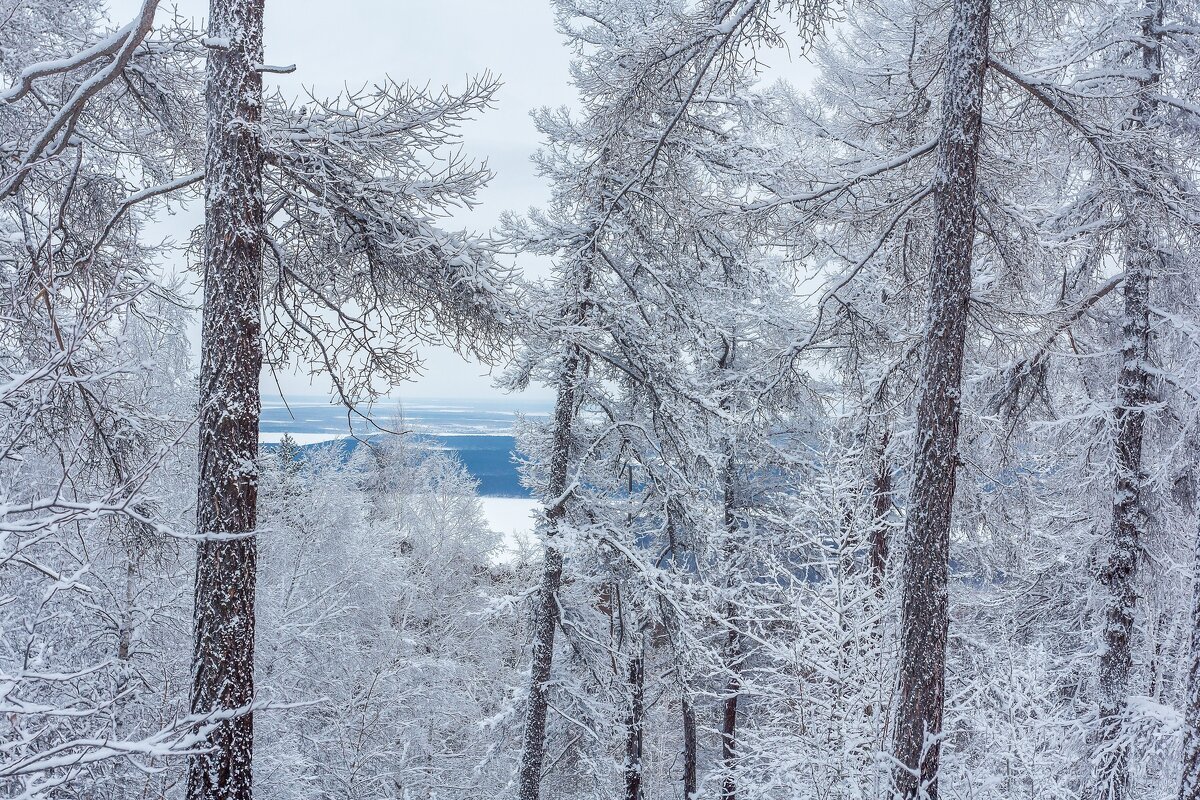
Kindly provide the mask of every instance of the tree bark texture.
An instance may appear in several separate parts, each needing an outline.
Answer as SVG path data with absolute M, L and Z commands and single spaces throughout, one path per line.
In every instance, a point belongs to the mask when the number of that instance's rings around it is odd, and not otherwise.
M 1123 730 L 1132 673 L 1134 624 L 1137 601 L 1137 575 L 1148 517 L 1145 494 L 1146 472 L 1143 459 L 1147 407 L 1152 402 L 1149 370 L 1151 338 L 1150 301 L 1151 279 L 1158 265 L 1159 254 L 1155 248 L 1149 203 L 1135 193 L 1126 206 L 1121 361 L 1117 381 L 1115 420 L 1115 469 L 1110 553 L 1099 577 L 1108 591 L 1099 672 L 1099 742 L 1094 759 L 1096 784 L 1092 796 L 1106 800 L 1123 800 L 1129 793 L 1128 755 Z M 1147 0 L 1138 59 L 1146 77 L 1141 82 L 1139 98 L 1125 128 L 1133 131 L 1145 129 L 1156 109 L 1153 94 L 1162 65 L 1156 29 L 1162 18 L 1162 0 Z M 1146 154 L 1152 164 L 1153 154 Z
M 721 800 L 736 800 L 737 790 L 735 774 L 736 768 L 736 735 L 737 713 L 740 690 L 740 673 L 744 656 L 738 621 L 738 608 L 731 600 L 723 611 L 728 629 L 725 647 L 724 660 L 731 674 L 722 703 L 722 718 L 720 731 L 722 768 L 724 774 L 721 792 Z M 726 456 L 723 480 L 724 486 L 723 506 L 724 510 L 725 554 L 731 569 L 735 553 L 734 535 L 737 528 L 735 510 L 737 498 L 736 493 L 735 459 L 731 451 Z
M 893 507 L 891 466 L 887 457 L 887 448 L 890 436 L 885 432 L 881 440 L 876 458 L 876 465 L 872 489 L 872 526 L 869 542 L 869 579 L 878 597 L 883 598 L 888 561 L 890 552 L 890 533 L 889 518 Z
M 1186 705 L 1184 717 L 1185 738 L 1183 752 L 1181 781 L 1178 796 L 1179 800 L 1200 800 L 1200 527 L 1198 527 L 1196 541 L 1196 558 L 1194 564 L 1193 595 L 1191 618 L 1192 624 L 1186 687 Z
M 945 73 L 945 88 L 933 196 L 935 226 L 929 277 L 929 296 L 921 368 L 912 483 L 905 534 L 899 688 L 893 754 L 897 765 L 893 777 L 895 795 L 905 800 L 936 799 L 945 694 L 944 685 L 948 627 L 948 582 L 949 548 L 957 466 L 963 361 L 970 292 L 975 217 L 976 179 L 982 124 L 983 92 L 989 40 L 990 0 L 954 0 Z
M 683 776 L 684 800 L 692 800 L 696 797 L 697 789 L 697 735 L 695 713 L 685 686 L 682 690 L 681 707 L 684 752 L 683 757 Z
M 574 349 L 567 359 L 557 390 L 548 492 L 550 503 L 546 511 L 547 534 L 541 583 L 535 600 L 529 694 L 527 704 L 522 753 L 518 771 L 517 800 L 538 800 L 544 754 L 549 685 L 556 631 L 559 619 L 558 594 L 561 583 L 563 564 L 562 552 L 554 545 L 553 537 L 559 522 L 566 513 L 566 497 L 570 467 L 571 444 L 576 402 L 576 384 L 583 361 Z
M 254 632 L 256 554 L 257 444 L 260 406 L 259 377 L 262 359 L 260 337 L 263 208 L 259 125 L 262 103 L 262 80 L 257 68 L 263 61 L 263 0 L 211 0 L 209 35 L 215 46 L 208 51 L 206 80 L 207 126 L 204 251 L 204 297 L 201 352 L 199 470 L 197 509 L 198 544 L 195 584 L 192 714 L 222 717 L 201 745 L 207 749 L 190 757 L 187 792 L 188 800 L 250 800 L 252 788 Z
M 642 800 L 642 765 L 644 730 L 644 642 L 642 632 L 637 632 L 628 661 L 626 680 L 630 698 L 626 721 L 625 755 L 623 768 L 625 800 Z

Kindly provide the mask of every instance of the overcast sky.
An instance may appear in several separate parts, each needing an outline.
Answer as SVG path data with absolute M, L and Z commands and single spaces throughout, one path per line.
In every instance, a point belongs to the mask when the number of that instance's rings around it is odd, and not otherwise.
M 475 158 L 485 158 L 497 176 L 481 195 L 481 207 L 455 218 L 457 225 L 485 229 L 493 225 L 504 210 L 522 211 L 545 203 L 549 193 L 534 172 L 529 159 L 540 143 L 528 113 L 535 107 L 573 105 L 573 91 L 568 82 L 569 53 L 555 28 L 548 0 L 267 0 L 265 27 L 266 63 L 298 65 L 292 75 L 267 75 L 269 83 L 291 93 L 308 86 L 321 95 L 334 95 L 347 86 L 356 87 L 386 75 L 415 83 L 461 87 L 468 76 L 491 70 L 504 82 L 493 109 L 463 129 L 464 151 Z M 427 350 L 425 375 L 393 392 L 395 397 L 493 397 L 497 394 L 485 369 L 445 350 Z M 286 395 L 325 394 L 328 381 L 284 374 L 279 377 Z M 110 18 L 119 25 L 133 18 L 141 0 L 109 0 Z M 207 17 L 208 0 L 179 0 L 174 7 L 184 16 L 200 21 Z M 807 65 L 788 64 L 781 54 L 778 66 L 790 77 L 804 79 Z M 174 235 L 198 220 L 184 217 L 163 224 Z M 264 393 L 277 394 L 273 381 L 264 384 Z M 549 396 L 548 391 L 531 389 L 527 395 Z M 165 0 L 160 14 L 167 14 L 172 6 Z M 537 269 L 537 265 L 521 261 L 524 270 Z

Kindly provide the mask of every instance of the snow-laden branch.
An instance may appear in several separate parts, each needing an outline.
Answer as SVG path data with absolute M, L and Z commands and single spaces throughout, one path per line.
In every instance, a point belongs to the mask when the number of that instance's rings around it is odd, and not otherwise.
M 114 41 L 103 45 L 104 52 L 94 53 L 87 51 L 82 65 L 111 54 L 111 61 L 80 83 L 28 145 L 16 166 L 0 185 L 0 199 L 10 196 L 19 189 L 36 163 L 46 157 L 56 155 L 69 145 L 76 123 L 90 100 L 121 75 L 132 59 L 136 50 L 152 29 L 158 0 L 145 0 L 135 20 L 112 37 Z M 51 68 L 47 75 L 60 73 L 80 65 L 71 63 L 76 59 L 66 59 L 64 68 Z M 7 101 L 12 102 L 24 96 L 27 90 L 23 83 L 9 92 L 16 95 Z M 40 76 L 36 72 L 30 80 Z
M 159 0 L 144 0 L 143 5 L 134 20 L 93 45 L 71 56 L 30 65 L 21 70 L 14 85 L 0 95 L 0 103 L 11 104 L 25 97 L 33 88 L 36 81 L 50 76 L 72 71 L 101 58 L 118 56 L 132 39 L 137 45 L 149 32 Z

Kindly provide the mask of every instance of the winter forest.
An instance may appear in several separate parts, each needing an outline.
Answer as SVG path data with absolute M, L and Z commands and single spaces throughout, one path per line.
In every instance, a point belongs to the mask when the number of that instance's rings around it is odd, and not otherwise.
M 546 0 L 570 62 L 571 106 L 530 109 L 539 135 L 534 163 L 550 201 L 533 209 L 498 209 L 494 228 L 462 228 L 454 214 L 476 206 L 494 171 L 463 130 L 502 102 L 502 76 L 487 72 L 441 89 L 420 75 L 386 77 L 327 96 L 276 87 L 295 65 L 265 63 L 265 7 L 290 0 L 211 0 L 203 20 L 151 0 L 114 10 L 100 0 L 0 0 L 0 797 L 34 800 L 1200 800 L 1200 1 L 1182 0 Z M 351 449 L 259 445 L 263 386 L 281 369 L 323 376 L 347 418 L 397 395 L 424 370 L 427 350 L 447 347 L 490 370 L 499 392 L 547 391 L 553 410 L 517 421 L 518 470 L 537 506 L 531 542 L 504 554 L 464 463 L 377 415 L 375 435 Z M 200 225 L 176 241 L 155 234 L 157 221 L 190 208 Z M 767 58 L 811 64 L 812 84 L 798 85 L 765 66 Z

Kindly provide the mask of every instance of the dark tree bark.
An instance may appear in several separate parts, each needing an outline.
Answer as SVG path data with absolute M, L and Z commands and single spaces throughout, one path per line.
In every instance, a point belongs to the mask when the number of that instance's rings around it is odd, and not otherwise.
M 642 764 L 644 729 L 644 641 L 640 632 L 635 637 L 627 667 L 627 684 L 630 695 L 630 702 L 625 723 L 626 736 L 625 743 L 625 755 L 623 768 L 625 800 L 641 800 Z
M 1149 297 L 1150 275 L 1145 262 L 1146 251 L 1137 243 L 1126 261 L 1122 364 L 1118 381 L 1118 394 L 1116 450 L 1117 472 L 1115 477 L 1111 548 L 1100 577 L 1108 592 L 1099 673 L 1100 699 L 1100 747 L 1097 768 L 1098 796 L 1111 800 L 1120 800 L 1128 794 L 1127 752 L 1120 743 L 1133 663 L 1132 644 L 1137 597 L 1136 580 L 1146 519 L 1144 504 L 1145 473 L 1142 456 L 1145 427 L 1145 408 L 1149 400 L 1149 377 L 1145 367 L 1149 353 Z
M 681 707 L 684 751 L 683 756 L 683 778 L 684 800 L 692 800 L 696 797 L 697 787 L 697 737 L 695 713 L 685 687 L 682 692 L 681 699 Z
M 890 436 L 886 431 L 881 439 L 876 458 L 876 467 L 872 489 L 872 526 L 869 543 L 869 576 L 871 584 L 880 598 L 883 594 L 890 549 L 890 531 L 888 520 L 893 507 L 891 466 L 886 456 Z
M 680 639 L 681 625 L 674 608 L 660 598 L 660 607 L 671 642 L 675 671 L 679 681 L 682 738 L 683 742 L 682 767 L 683 800 L 693 800 L 697 789 L 697 738 L 695 712 L 691 700 Z M 677 559 L 681 548 L 677 532 L 676 519 L 679 514 L 675 501 L 668 499 L 666 506 L 666 527 L 669 552 L 672 559 Z
M 561 584 L 563 556 L 552 540 L 558 525 L 565 514 L 570 466 L 572 433 L 576 409 L 576 386 L 582 367 L 582 358 L 574 349 L 565 363 L 557 391 L 548 489 L 549 503 L 546 512 L 547 534 L 541 583 L 535 600 L 529 697 L 527 703 L 522 753 L 518 771 L 517 800 L 538 800 L 543 761 L 549 685 L 557 625 L 559 620 L 558 593 Z
M 734 774 L 736 755 L 736 732 L 737 710 L 740 688 L 740 680 L 736 675 L 729 680 L 722 705 L 721 742 L 721 756 L 724 772 L 721 794 L 722 800 L 736 800 L 737 789 Z M 726 648 L 735 653 L 740 650 L 740 638 L 732 631 Z
M 944 701 L 945 664 L 948 630 L 948 558 L 958 456 L 961 381 L 970 289 L 975 217 L 976 175 L 982 125 L 983 89 L 989 42 L 990 0 L 954 0 L 946 66 L 945 90 L 933 196 L 935 225 L 929 279 L 929 294 L 917 412 L 913 477 L 905 535 L 906 551 L 902 587 L 902 617 L 899 690 L 893 755 L 898 765 L 894 772 L 895 796 L 911 800 L 926 796 L 936 800 Z
M 260 333 L 260 301 L 263 219 L 260 136 L 258 130 L 262 101 L 261 75 L 255 68 L 263 62 L 263 0 L 211 0 L 209 36 L 218 45 L 209 50 L 207 65 L 207 135 L 204 250 L 204 295 L 200 389 L 199 482 L 197 504 L 198 545 L 195 587 L 195 621 L 191 710 L 194 715 L 238 713 L 216 725 L 204 744 L 206 750 L 189 758 L 188 800 L 247 800 L 251 797 L 252 719 L 256 550 L 256 467 L 259 413 Z
M 1147 407 L 1151 401 L 1149 366 L 1151 337 L 1150 312 L 1150 281 L 1158 266 L 1159 254 L 1154 245 L 1150 220 L 1154 214 L 1145 199 L 1135 194 L 1125 207 L 1126 229 L 1121 365 L 1117 379 L 1116 438 L 1111 548 L 1100 577 L 1108 592 L 1103 634 L 1104 644 L 1099 665 L 1100 723 L 1095 795 L 1108 800 L 1123 800 L 1129 792 L 1128 755 L 1123 743 L 1123 726 L 1133 662 L 1132 645 L 1137 597 L 1136 579 L 1148 513 L 1145 506 L 1145 472 L 1143 457 Z M 1162 18 L 1162 0 L 1147 0 L 1139 56 L 1146 78 L 1141 82 L 1139 99 L 1125 128 L 1135 131 L 1144 129 L 1155 112 L 1154 88 L 1161 70 L 1160 33 L 1155 31 Z

